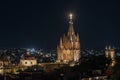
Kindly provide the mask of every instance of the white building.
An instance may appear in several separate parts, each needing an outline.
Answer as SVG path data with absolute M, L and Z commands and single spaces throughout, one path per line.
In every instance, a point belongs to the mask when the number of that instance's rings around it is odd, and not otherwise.
M 20 60 L 20 65 L 28 67 L 30 66 L 37 65 L 37 59 L 34 57 L 30 55 L 29 51 L 27 51 L 26 55 L 21 59 Z

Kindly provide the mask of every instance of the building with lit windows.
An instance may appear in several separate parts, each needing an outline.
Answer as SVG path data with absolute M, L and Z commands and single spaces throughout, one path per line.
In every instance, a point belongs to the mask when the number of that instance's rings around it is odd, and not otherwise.
M 111 62 L 111 66 L 114 66 L 115 64 L 115 49 L 110 46 L 108 47 L 106 46 L 105 54 L 106 58 L 113 60 Z
M 32 66 L 37 64 L 37 59 L 35 57 L 31 56 L 30 52 L 28 50 L 26 54 L 21 60 L 20 58 L 20 65 L 28 67 L 28 66 Z
M 69 27 L 67 35 L 64 34 L 63 37 L 60 38 L 60 42 L 58 46 L 57 47 L 57 61 L 60 62 L 65 62 L 66 63 L 72 61 L 76 62 L 79 61 L 80 56 L 81 58 L 80 53 L 80 43 L 79 36 L 78 32 L 76 36 L 73 26 L 73 18 L 72 14 L 70 14 L 69 19 Z
M 0 74 L 3 74 L 7 72 L 8 73 L 12 72 L 11 71 L 11 65 L 10 61 L 8 57 L 5 53 L 2 53 L 1 57 L 0 55 Z

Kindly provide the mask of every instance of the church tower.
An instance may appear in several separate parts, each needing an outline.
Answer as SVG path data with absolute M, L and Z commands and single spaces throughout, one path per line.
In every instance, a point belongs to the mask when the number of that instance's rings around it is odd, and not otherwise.
M 72 22 L 73 18 L 72 14 L 70 14 L 69 17 L 69 26 L 67 35 L 64 34 L 63 37 L 60 38 L 60 42 L 58 46 L 57 47 L 57 60 L 58 62 L 62 62 L 66 63 L 71 61 L 78 62 L 80 58 L 80 47 L 79 34 L 76 35 L 74 31 L 73 24 L 73 20 Z
M 105 54 L 106 58 L 111 59 L 111 63 L 110 66 L 114 66 L 115 64 L 115 52 L 114 48 L 110 47 L 112 46 L 107 47 L 106 45 Z

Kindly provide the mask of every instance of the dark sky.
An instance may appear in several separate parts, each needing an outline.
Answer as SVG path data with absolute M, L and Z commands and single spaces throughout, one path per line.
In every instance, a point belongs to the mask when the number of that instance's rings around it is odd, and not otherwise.
M 10 0 L 8 1 L 0 2 L 0 47 L 3 48 L 12 48 L 16 47 L 18 48 L 22 47 L 35 48 L 56 49 L 57 44 L 58 46 L 60 36 L 64 35 L 63 34 L 63 33 L 67 33 L 68 25 L 68 15 L 70 12 L 74 14 L 74 26 L 75 32 L 78 32 L 80 36 L 80 41 L 82 49 L 83 48 L 104 48 L 106 44 L 107 45 L 113 45 L 119 48 L 120 44 L 120 4 L 119 0 L 68 0 L 32 0 L 34 1 L 29 0 L 27 1 L 23 0 L 18 0 L 12 1 L 14 0 Z

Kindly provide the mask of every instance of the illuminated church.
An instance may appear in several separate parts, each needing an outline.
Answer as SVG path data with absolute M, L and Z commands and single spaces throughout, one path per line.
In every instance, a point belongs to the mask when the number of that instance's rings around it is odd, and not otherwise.
M 69 26 L 67 35 L 64 34 L 63 37 L 60 38 L 60 42 L 58 46 L 57 47 L 57 53 L 58 57 L 57 55 L 57 61 L 60 62 L 64 62 L 65 63 L 73 61 L 74 62 L 78 62 L 81 56 L 80 55 L 80 43 L 79 36 L 78 32 L 77 35 L 75 34 L 73 26 L 73 20 L 72 22 L 73 18 L 72 14 L 70 14 L 69 17 Z
M 105 53 L 105 55 L 107 59 L 111 59 L 112 60 L 110 66 L 114 66 L 115 64 L 115 49 L 110 46 L 108 47 L 106 46 L 105 50 L 106 48 Z

